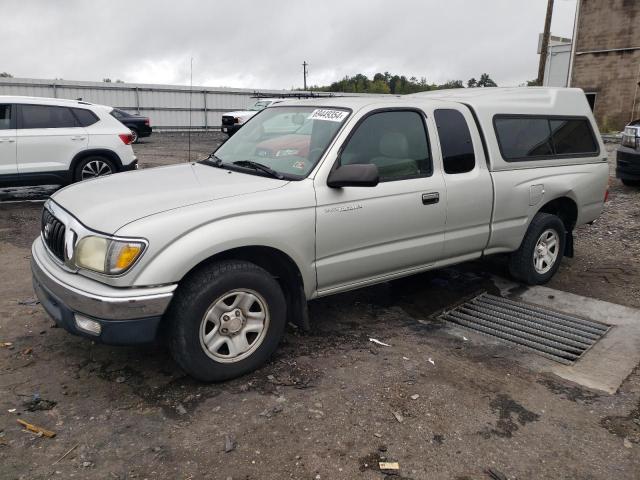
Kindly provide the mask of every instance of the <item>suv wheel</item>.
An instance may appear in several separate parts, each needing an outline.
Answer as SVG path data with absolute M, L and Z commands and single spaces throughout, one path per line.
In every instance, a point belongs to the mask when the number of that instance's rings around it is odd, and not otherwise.
M 170 348 L 175 361 L 192 377 L 206 382 L 226 380 L 252 371 L 265 363 L 275 350 L 283 335 L 286 321 L 286 302 L 279 284 L 268 272 L 254 264 L 243 261 L 222 261 L 198 272 L 181 284 L 167 314 Z
M 105 157 L 97 156 L 90 156 L 81 160 L 76 167 L 74 175 L 74 181 L 80 181 L 107 175 L 114 173 L 117 171 L 113 162 Z
M 634 187 L 639 187 L 640 185 L 640 180 L 630 180 L 622 179 L 621 181 L 625 186 Z
M 563 222 L 555 215 L 544 213 L 538 213 L 534 217 L 518 250 L 510 255 L 509 270 L 514 278 L 530 285 L 537 285 L 547 283 L 559 268 L 565 247 L 565 238 L 566 232 Z
M 138 143 L 139 139 L 139 134 L 137 130 L 132 128 L 131 131 L 132 137 L 132 141 L 130 142 L 134 144 Z

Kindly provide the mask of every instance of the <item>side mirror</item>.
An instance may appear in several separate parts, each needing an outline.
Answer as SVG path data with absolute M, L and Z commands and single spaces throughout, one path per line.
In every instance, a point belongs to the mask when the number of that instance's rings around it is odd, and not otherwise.
M 338 188 L 351 186 L 356 187 L 375 187 L 379 182 L 379 175 L 377 166 L 372 164 L 350 164 L 341 166 L 331 172 L 327 181 L 327 186 L 334 188 Z

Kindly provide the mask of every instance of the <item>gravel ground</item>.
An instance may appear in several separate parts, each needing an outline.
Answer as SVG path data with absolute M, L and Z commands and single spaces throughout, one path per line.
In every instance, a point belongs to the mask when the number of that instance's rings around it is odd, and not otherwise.
M 462 338 L 433 318 L 440 309 L 479 290 L 496 291 L 490 276 L 505 273 L 504 259 L 496 258 L 310 302 L 312 331 L 305 333 L 291 327 L 273 360 L 257 372 L 224 384 L 204 385 L 187 378 L 161 346 L 121 348 L 97 345 L 56 328 L 33 299 L 29 270 L 30 243 L 37 235 L 41 203 L 34 202 L 53 190 L 48 188 L 0 190 L 0 354 L 0 479 L 90 478 L 125 479 L 455 479 L 504 478 L 488 476 L 489 469 L 510 479 L 638 479 L 640 470 L 640 372 L 637 368 L 615 395 L 602 395 L 528 369 L 525 354 L 495 343 Z M 627 188 L 611 178 L 611 199 L 599 221 L 576 231 L 576 258 L 565 261 L 550 287 L 640 308 L 640 191 Z M 186 135 L 155 135 L 135 147 L 143 168 L 186 161 Z M 192 136 L 192 159 L 204 157 L 223 137 L 211 133 Z M 17 418 L 56 431 L 55 438 L 40 437 L 21 430 Z M 378 461 L 399 461 L 398 475 L 380 471 Z M 392 346 L 374 345 L 368 338 L 378 339 Z

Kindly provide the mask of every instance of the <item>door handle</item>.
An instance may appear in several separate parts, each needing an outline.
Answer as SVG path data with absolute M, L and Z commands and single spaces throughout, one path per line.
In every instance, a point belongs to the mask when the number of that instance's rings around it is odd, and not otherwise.
M 6 142 L 9 143 L 15 143 L 15 139 L 9 138 L 2 138 L 4 139 L 0 139 L 0 143 Z
M 72 140 L 76 141 L 85 140 L 86 137 L 78 136 L 73 136 L 75 137 L 71 137 L 71 141 Z
M 435 204 L 439 202 L 439 193 L 437 192 L 432 192 L 428 193 L 423 193 L 422 196 L 422 204 L 424 205 L 428 205 Z

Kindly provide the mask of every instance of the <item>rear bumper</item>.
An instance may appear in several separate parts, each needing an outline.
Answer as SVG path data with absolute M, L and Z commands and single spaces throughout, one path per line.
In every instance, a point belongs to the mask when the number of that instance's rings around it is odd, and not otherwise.
M 111 287 L 93 281 L 89 283 L 83 278 L 84 289 L 71 285 L 56 277 L 41 240 L 39 237 L 33 244 L 31 265 L 34 290 L 43 307 L 58 325 L 73 334 L 90 338 L 97 342 L 116 345 L 131 345 L 151 342 L 155 339 L 160 321 L 172 298 L 176 285 L 157 287 L 134 288 L 124 289 Z M 77 322 L 78 318 L 90 320 L 100 325 L 99 333 L 83 330 Z M 87 284 L 96 286 L 94 291 L 87 289 Z
M 616 172 L 616 177 L 625 180 L 640 180 L 640 151 L 631 148 L 620 146 L 617 151 Z
M 136 158 L 134 161 L 127 165 L 123 165 L 121 171 L 128 171 L 137 170 L 139 167 L 138 161 Z

